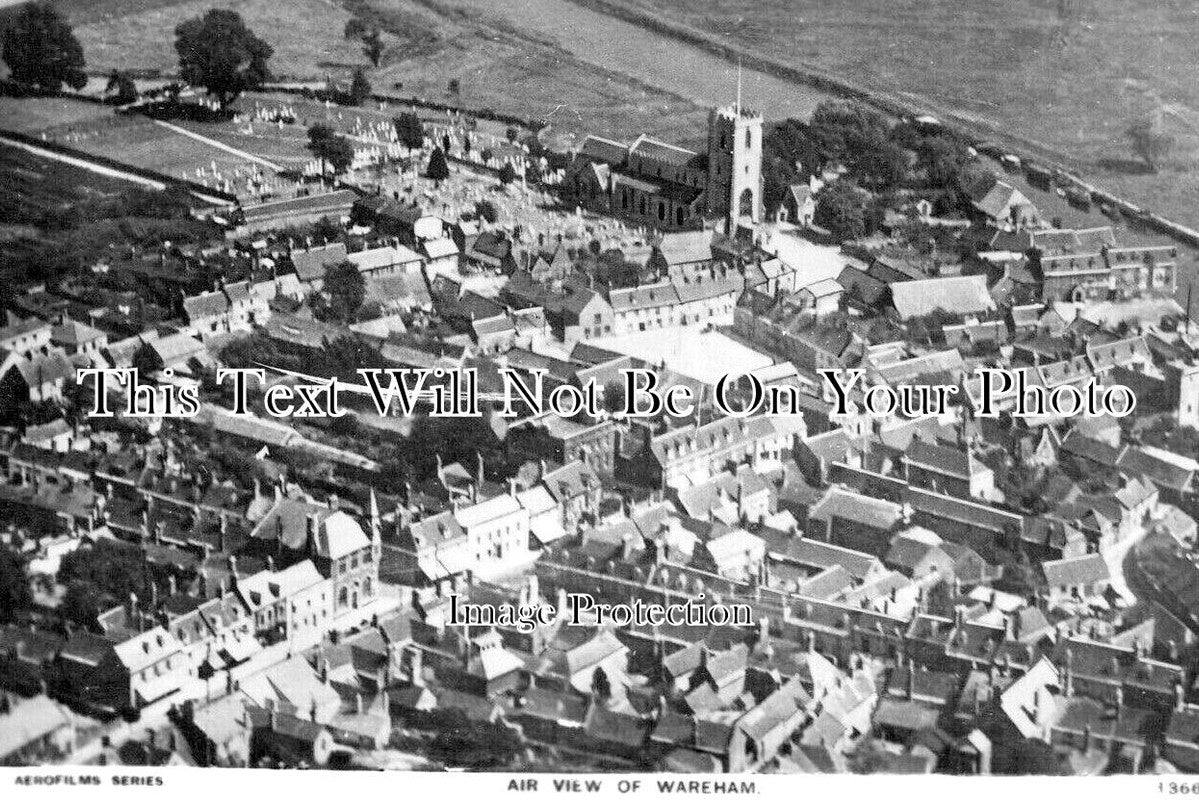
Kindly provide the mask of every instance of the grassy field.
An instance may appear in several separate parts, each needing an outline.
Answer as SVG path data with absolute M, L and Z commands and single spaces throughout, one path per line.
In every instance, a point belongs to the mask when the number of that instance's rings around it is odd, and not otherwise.
M 0 220 L 22 227 L 27 223 L 39 221 L 45 212 L 80 201 L 115 195 L 129 190 L 135 184 L 115 178 L 110 178 L 76 167 L 37 156 L 15 147 L 0 143 L 0 173 L 6 177 L 0 185 Z
M 84 47 L 89 69 L 135 68 L 173 71 L 178 64 L 174 47 L 174 28 L 182 21 L 202 14 L 210 8 L 230 8 L 239 12 L 249 27 L 271 44 L 276 51 L 270 66 L 278 75 L 289 77 L 321 77 L 328 71 L 340 72 L 352 65 L 366 62 L 359 45 L 342 37 L 342 31 L 351 14 L 334 0 L 287 0 L 286 4 L 266 0 L 59 0 L 59 4 L 69 16 Z
M 941 114 L 983 123 L 1035 142 L 1120 195 L 1199 227 L 1199 70 L 1194 35 L 1199 25 L 1199 6 L 1190 0 L 1129 3 L 1116 0 L 1080 0 L 1080 15 L 1069 21 L 1058 17 L 1057 3 L 1040 0 L 968 3 L 953 0 L 646 0 L 625 1 L 794 66 L 813 66 L 870 87 L 919 99 Z M 1159 174 L 1149 174 L 1136 162 L 1125 135 L 1130 122 L 1157 114 L 1177 143 Z
M 270 66 L 278 78 L 308 81 L 347 77 L 353 68 L 363 66 L 376 89 L 552 120 L 557 141 L 567 144 L 589 130 L 629 136 L 646 131 L 673 139 L 697 137 L 706 121 L 704 108 L 675 95 L 579 59 L 560 46 L 506 25 L 496 16 L 446 7 L 428 0 L 289 0 L 285 4 L 266 0 L 59 0 L 84 46 L 89 71 L 105 71 L 116 68 L 173 71 L 178 63 L 173 46 L 174 26 L 213 7 L 235 8 L 250 27 L 276 49 Z M 382 27 L 386 49 L 380 68 L 370 68 L 359 42 L 343 38 L 344 24 L 354 15 L 367 16 Z M 457 77 L 463 89 L 457 98 L 447 93 L 449 79 Z M 565 98 L 570 111 L 555 111 Z

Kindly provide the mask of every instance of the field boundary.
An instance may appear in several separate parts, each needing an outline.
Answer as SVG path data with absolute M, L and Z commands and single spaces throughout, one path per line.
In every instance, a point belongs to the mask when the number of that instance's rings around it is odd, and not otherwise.
M 0 142 L 14 146 L 39 156 L 53 159 L 101 174 L 161 188 L 171 187 L 182 188 L 205 202 L 225 206 L 237 205 L 238 200 L 236 196 L 190 181 L 132 165 L 107 157 L 83 151 L 54 142 L 48 142 L 20 132 L 0 128 Z
M 1071 166 L 1059 159 L 1068 158 L 1050 147 L 1007 130 L 976 121 L 967 121 L 928 102 L 914 98 L 906 100 L 831 74 L 813 65 L 797 66 L 759 55 L 748 49 L 722 41 L 717 37 L 686 24 L 667 20 L 659 15 L 618 0 L 567 0 L 572 3 L 702 49 L 728 61 L 739 61 L 745 66 L 781 79 L 809 85 L 831 94 L 865 103 L 887 114 L 902 117 L 928 113 L 941 119 L 951 134 L 969 144 L 976 145 L 986 140 L 1000 140 L 1011 153 L 1018 156 L 1026 167 L 1047 167 L 1059 178 L 1088 193 L 1094 201 L 1118 208 L 1126 217 L 1191 246 L 1199 247 L 1199 231 L 1152 213 L 1080 178 L 1076 166 Z

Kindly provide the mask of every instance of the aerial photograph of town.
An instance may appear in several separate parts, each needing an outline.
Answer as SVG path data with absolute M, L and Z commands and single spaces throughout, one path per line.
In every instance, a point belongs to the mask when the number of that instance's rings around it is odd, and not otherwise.
M 1151 776 L 1155 792 L 1199 793 L 1199 764 L 1199 327 L 1192 322 L 1199 257 L 1199 2 L 1187 0 L 0 0 L 0 768 L 0 788 L 165 767 L 429 773 L 524 775 L 494 792 L 533 790 L 540 775 L 653 776 L 648 793 L 759 793 L 833 775 L 953 776 L 956 790 L 1008 776 Z

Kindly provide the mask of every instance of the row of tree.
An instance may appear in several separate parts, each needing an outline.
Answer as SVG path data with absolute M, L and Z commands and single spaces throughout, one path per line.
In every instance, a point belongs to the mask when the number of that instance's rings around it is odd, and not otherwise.
M 175 29 L 175 43 L 181 78 L 189 84 L 202 87 L 224 107 L 246 90 L 255 88 L 270 79 L 268 64 L 274 49 L 249 29 L 237 12 L 226 9 L 211 9 L 203 15 L 182 22 Z M 83 48 L 68 22 L 49 1 L 41 0 L 24 5 L 4 32 L 0 41 L 4 61 L 8 65 L 12 82 L 38 91 L 58 91 L 64 86 L 80 90 L 87 82 Z M 136 91 L 127 73 L 116 72 L 110 80 L 109 91 L 121 94 L 129 101 L 136 98 Z

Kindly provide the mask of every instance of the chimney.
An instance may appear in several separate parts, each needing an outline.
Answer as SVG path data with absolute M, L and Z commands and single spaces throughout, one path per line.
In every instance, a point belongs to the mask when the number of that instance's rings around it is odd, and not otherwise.
M 908 700 L 910 701 L 914 700 L 915 690 L 915 671 L 910 664 L 907 669 L 906 695 Z
M 361 692 L 357 692 L 355 695 L 355 704 L 356 712 L 359 716 L 363 714 L 363 697 Z
M 306 515 L 306 538 L 305 542 L 307 550 L 310 554 L 316 552 L 316 545 L 317 527 L 318 521 L 317 516 L 313 514 Z
M 238 579 L 237 566 L 237 557 L 231 554 L 228 558 L 228 568 L 231 574 L 231 579 L 233 588 L 236 588 Z

